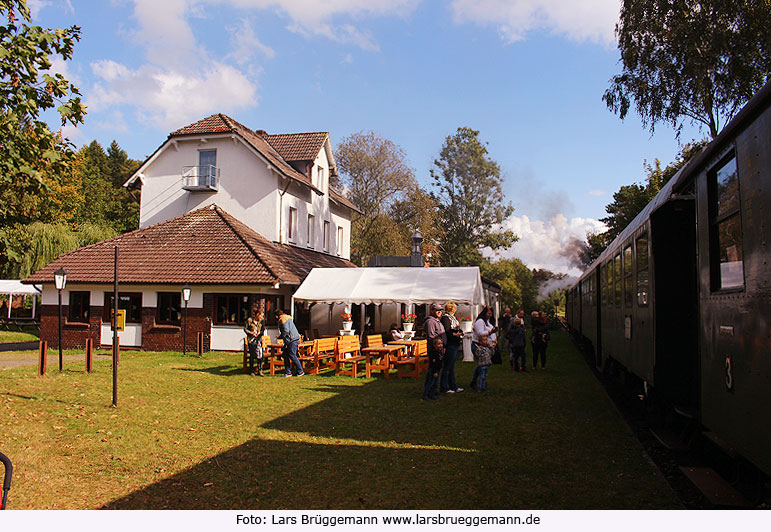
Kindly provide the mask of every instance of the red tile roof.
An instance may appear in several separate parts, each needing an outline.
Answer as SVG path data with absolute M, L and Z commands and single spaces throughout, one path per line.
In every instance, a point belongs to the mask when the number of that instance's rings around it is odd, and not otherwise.
M 275 166 L 277 171 L 294 180 L 300 182 L 316 191 L 322 193 L 313 184 L 310 177 L 298 171 L 290 165 L 284 157 L 261 135 L 226 115 L 219 113 L 169 133 L 169 138 L 184 136 L 225 133 L 234 133 L 240 136 L 253 148 Z
M 214 206 L 193 211 L 184 215 L 95 244 L 66 253 L 23 281 L 28 284 L 53 282 L 53 272 L 63 266 L 68 272 L 68 283 L 113 283 L 113 247 L 119 246 L 119 282 L 130 284 L 272 284 L 276 282 L 299 285 L 313 267 L 356 267 L 350 261 L 313 251 L 272 243 L 256 232 L 218 207 Z
M 266 134 L 262 135 L 276 151 L 287 161 L 310 161 L 315 160 L 328 136 L 328 132 L 309 132 L 307 133 L 273 134 L 275 135 Z

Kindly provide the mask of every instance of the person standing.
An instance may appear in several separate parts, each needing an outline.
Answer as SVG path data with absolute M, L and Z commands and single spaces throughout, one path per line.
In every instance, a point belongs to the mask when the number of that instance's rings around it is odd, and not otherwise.
M 443 353 L 447 340 L 447 334 L 440 320 L 443 309 L 442 305 L 433 302 L 430 307 L 430 314 L 426 319 L 424 323 L 424 328 L 428 344 L 428 352 L 429 358 L 437 353 L 431 353 L 434 348 L 434 343 L 436 339 L 442 340 L 441 341 Z M 441 365 L 437 368 L 437 372 L 441 371 Z
M 526 372 L 526 356 L 525 352 L 526 340 L 526 336 L 523 322 L 519 317 L 514 318 L 508 334 L 508 341 L 510 353 L 510 365 L 512 370 Z
M 505 352 L 508 342 L 508 334 L 512 319 L 511 310 L 509 307 L 506 307 L 503 314 L 500 318 L 499 323 L 500 332 L 501 332 L 499 345 L 501 350 Z
M 479 343 L 475 352 L 474 355 L 477 365 L 478 374 L 476 386 L 476 391 L 483 392 L 487 390 L 487 378 L 489 367 L 492 363 L 493 350 L 488 344 L 488 336 L 483 334 L 479 338 Z
M 255 377 L 255 362 L 257 365 L 257 371 L 256 375 L 263 376 L 263 358 L 262 339 L 265 330 L 264 321 L 264 312 L 258 307 L 252 308 L 252 315 L 247 320 L 244 329 L 246 334 L 249 353 L 249 361 L 250 375 Z
M 455 365 L 458 351 L 461 345 L 463 334 L 458 320 L 454 314 L 457 310 L 457 306 L 453 301 L 448 301 L 444 306 L 444 312 L 440 319 L 446 333 L 447 339 L 440 377 L 440 383 L 439 387 L 440 393 L 451 393 L 462 392 L 464 389 L 457 386 L 455 376 Z
M 472 352 L 476 357 L 476 350 L 480 344 L 480 338 L 484 335 L 486 338 L 486 346 L 491 348 L 491 337 L 495 342 L 497 328 L 490 322 L 493 315 L 493 310 L 489 307 L 484 307 L 473 324 L 472 347 Z M 479 365 L 474 370 L 470 387 L 476 389 L 479 372 Z
M 275 313 L 279 326 L 279 338 L 283 340 L 283 358 L 285 366 L 285 377 L 293 377 L 291 364 L 294 364 L 298 372 L 296 376 L 300 377 L 304 375 L 304 370 L 301 362 L 297 356 L 300 336 L 298 331 L 291 317 L 282 310 L 278 308 Z
M 429 344 L 428 354 L 429 358 L 429 365 L 424 384 L 424 390 L 421 399 L 425 401 L 434 401 L 438 399 L 437 386 L 442 364 L 442 360 L 445 350 L 441 337 L 437 336 Z
M 537 312 L 532 321 L 532 331 L 531 340 L 533 348 L 533 369 L 536 369 L 539 356 L 540 354 L 541 366 L 541 370 L 546 369 L 546 352 L 549 336 L 547 325 L 547 321 L 543 312 L 539 314 Z

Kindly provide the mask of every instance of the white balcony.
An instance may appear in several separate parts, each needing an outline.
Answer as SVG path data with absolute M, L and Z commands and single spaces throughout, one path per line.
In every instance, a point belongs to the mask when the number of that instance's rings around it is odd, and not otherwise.
M 210 165 L 203 166 L 189 166 L 183 167 L 182 179 L 183 189 L 188 191 L 217 192 L 219 184 L 220 172 L 220 168 Z

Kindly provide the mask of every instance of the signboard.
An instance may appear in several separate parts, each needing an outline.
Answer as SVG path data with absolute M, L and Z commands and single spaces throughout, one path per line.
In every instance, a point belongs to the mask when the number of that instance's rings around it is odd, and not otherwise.
M 117 319 L 115 325 L 115 330 L 121 332 L 125 330 L 125 323 L 126 309 L 118 309 Z

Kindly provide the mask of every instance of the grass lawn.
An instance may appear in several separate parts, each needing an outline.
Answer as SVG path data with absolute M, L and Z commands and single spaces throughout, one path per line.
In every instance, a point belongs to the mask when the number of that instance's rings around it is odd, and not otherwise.
M 515 509 L 678 508 L 677 500 L 662 477 L 656 472 L 565 334 L 554 334 L 548 370 L 514 374 L 504 366 L 491 367 L 488 393 L 478 394 L 469 390 L 429 403 L 419 401 L 423 382 L 326 376 L 252 378 L 240 373 L 240 354 L 210 353 L 199 359 L 174 353 L 122 352 L 119 373 L 119 407 L 111 408 L 111 364 L 100 356 L 92 374 L 83 373 L 83 362 L 69 363 L 61 375 L 50 365 L 47 377 L 37 378 L 35 367 L 0 370 L 0 450 L 12 459 L 15 467 L 9 509 L 168 508 L 315 508 L 376 509 L 493 508 Z M 459 384 L 467 385 L 473 368 L 472 363 L 458 363 Z
M 31 341 L 39 341 L 39 332 L 35 329 L 26 329 L 22 331 L 0 331 L 0 343 L 26 342 Z

